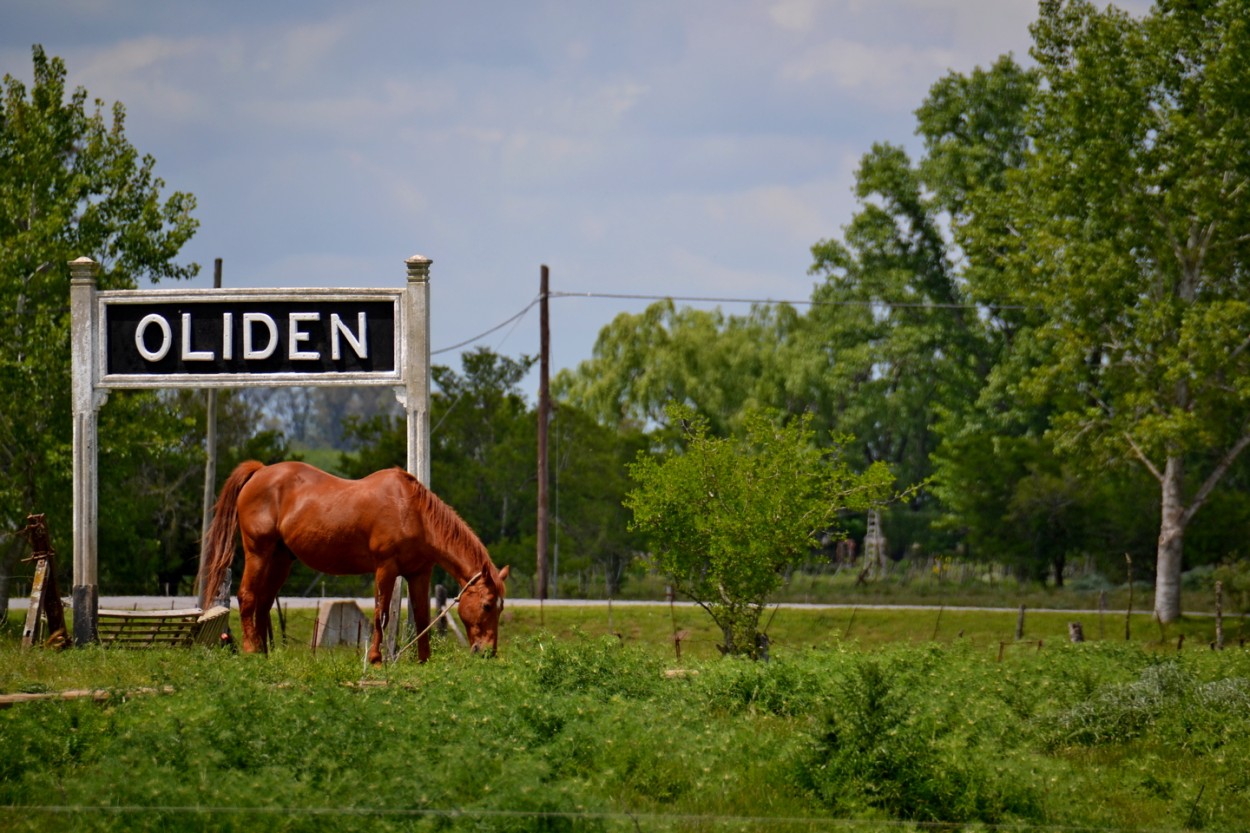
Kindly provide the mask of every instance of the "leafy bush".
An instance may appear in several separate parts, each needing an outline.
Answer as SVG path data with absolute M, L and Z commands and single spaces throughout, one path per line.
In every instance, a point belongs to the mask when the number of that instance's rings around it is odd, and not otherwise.
M 633 646 L 625 646 L 614 636 L 589 637 L 578 631 L 572 639 L 536 638 L 530 644 L 517 648 L 532 670 L 539 685 L 545 689 L 569 692 L 577 692 L 600 697 L 620 696 L 629 697 L 642 697 L 654 691 L 661 679 L 661 665 L 657 659 Z
M 979 754 L 977 739 L 954 715 L 944 714 L 919 699 L 911 682 L 916 670 L 901 662 L 868 657 L 853 667 L 834 689 L 828 710 L 799 765 L 798 781 L 839 815 L 860 815 L 867 807 L 883 811 L 891 817 L 924 822 L 969 822 L 998 823 L 1008 819 L 1040 819 L 1041 800 L 1026 780 L 1011 778 L 1004 759 L 991 766 L 992 755 Z
M 1099 572 L 1093 571 L 1071 579 L 1065 583 L 1068 590 L 1075 593 L 1092 592 L 1108 592 L 1115 589 L 1116 585 Z
M 1178 748 L 1200 751 L 1209 751 L 1222 745 L 1237 731 L 1244 731 L 1250 723 L 1250 680 L 1245 677 L 1226 678 L 1203 682 L 1175 660 L 1148 665 L 1136 681 L 1101 688 L 1090 697 L 1045 719 L 1044 739 L 1049 748 L 1122 744 L 1138 739 L 1152 729 Z
M 764 663 L 732 658 L 704 667 L 693 686 L 709 707 L 731 713 L 756 712 L 786 717 L 809 714 L 823 710 L 828 698 L 827 686 L 830 658 L 787 657 Z
M 893 476 L 885 463 L 873 462 L 862 474 L 854 471 L 843 447 L 849 439 L 838 440 L 831 451 L 816 446 L 811 414 L 790 420 L 771 411 L 755 410 L 743 413 L 744 435 L 732 438 L 712 437 L 708 420 L 684 406 L 672 405 L 668 411 L 670 422 L 685 426 L 685 449 L 662 457 L 642 451 L 629 471 L 637 486 L 624 501 L 633 514 L 631 529 L 640 532 L 650 545 L 652 562 L 678 592 L 692 599 L 710 615 L 723 635 L 722 652 L 756 658 L 760 655 L 759 622 L 771 595 L 781 587 L 785 574 L 807 562 L 820 534 L 836 527 L 840 512 L 880 506 L 889 500 Z

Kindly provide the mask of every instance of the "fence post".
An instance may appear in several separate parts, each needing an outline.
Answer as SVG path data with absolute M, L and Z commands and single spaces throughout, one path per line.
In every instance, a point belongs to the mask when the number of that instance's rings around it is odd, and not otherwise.
M 1216 650 L 1223 650 L 1224 646 L 1223 613 L 1223 592 L 1222 581 L 1215 581 L 1215 588 L 1216 633 L 1215 646 Z
M 1131 621 L 1133 597 L 1133 587 L 1132 564 L 1130 554 L 1125 553 L 1127 577 L 1128 589 L 1128 601 L 1126 610 L 1125 629 L 1125 641 L 1131 641 Z
M 436 615 L 439 616 L 436 627 L 437 633 L 442 636 L 446 636 L 447 626 L 446 617 L 442 616 L 447 604 L 447 591 L 444 585 L 440 584 L 435 585 L 435 597 Z
M 1026 606 L 1021 603 L 1019 610 L 1015 636 L 1016 641 L 1023 640 L 1024 632 L 1025 616 Z

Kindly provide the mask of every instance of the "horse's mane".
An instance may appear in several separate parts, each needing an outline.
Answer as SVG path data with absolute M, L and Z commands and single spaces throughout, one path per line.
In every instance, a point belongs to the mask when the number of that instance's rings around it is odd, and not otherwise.
M 476 558 L 475 568 L 481 570 L 494 569 L 488 550 L 470 526 L 447 504 L 409 472 L 398 467 L 394 469 L 402 474 L 408 484 L 414 504 L 422 514 L 433 537 L 435 546 L 446 551 L 465 552 Z

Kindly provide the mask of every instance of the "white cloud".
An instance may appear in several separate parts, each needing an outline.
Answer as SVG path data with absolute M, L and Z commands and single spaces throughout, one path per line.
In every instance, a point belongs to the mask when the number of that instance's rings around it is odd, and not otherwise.
M 344 42 L 351 33 L 354 27 L 350 18 L 340 17 L 296 26 L 288 30 L 278 32 L 272 43 L 266 44 L 264 49 L 258 51 L 258 65 L 275 71 L 282 85 L 300 87 L 310 78 L 321 74 L 331 58 L 337 57 Z
M 780 0 L 769 7 L 769 15 L 776 25 L 786 30 L 801 31 L 810 29 L 814 23 L 820 8 L 819 0 Z
M 153 121 L 172 122 L 192 122 L 204 119 L 210 108 L 203 89 L 178 80 L 179 65 L 196 63 L 212 50 L 210 41 L 199 38 L 173 38 L 152 36 L 121 41 L 91 53 L 87 60 L 69 64 L 71 79 L 85 86 L 93 97 L 109 101 L 121 101 L 131 110 L 138 108 L 153 115 Z
M 783 271 L 762 268 L 752 263 L 737 262 L 705 251 L 682 246 L 673 246 L 662 253 L 656 264 L 657 272 L 669 280 L 656 293 L 668 292 L 678 295 L 761 300 L 804 300 L 810 293 L 810 282 Z M 731 305 L 726 311 L 735 314 L 743 314 L 747 309 Z
M 287 255 L 266 263 L 263 269 L 248 276 L 251 286 L 292 286 L 353 287 L 371 281 L 370 285 L 385 286 L 388 282 L 375 275 L 379 270 L 376 258 L 366 256 L 338 254 L 320 249 Z M 398 265 L 391 270 L 396 277 L 401 273 Z
M 809 49 L 780 65 L 779 77 L 788 82 L 829 81 L 839 88 L 853 92 L 862 97 L 894 105 L 914 102 L 932 82 L 960 62 L 960 53 L 941 47 L 915 47 L 903 44 L 876 45 L 836 38 Z
M 647 85 L 631 82 L 620 82 L 604 85 L 592 94 L 591 102 L 594 106 L 589 109 L 604 111 L 609 114 L 613 121 L 618 120 L 632 109 L 648 90 Z
M 310 96 L 284 95 L 276 89 L 258 90 L 238 106 L 246 115 L 258 123 L 293 131 L 310 132 L 320 135 L 358 138 L 379 135 L 398 126 L 420 123 L 432 115 L 452 109 L 457 100 L 457 92 L 451 84 L 436 80 L 413 83 L 381 78 L 377 83 L 353 92 L 325 95 L 318 89 Z

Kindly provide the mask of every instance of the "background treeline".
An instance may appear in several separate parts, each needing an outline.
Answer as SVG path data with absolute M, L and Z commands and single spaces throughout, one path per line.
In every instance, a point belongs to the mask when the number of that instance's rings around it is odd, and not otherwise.
M 630 488 L 626 465 L 642 449 L 670 451 L 678 441 L 664 409 L 673 401 L 690 405 L 720 434 L 735 432 L 752 409 L 812 415 L 820 442 L 842 437 L 859 463 L 888 462 L 902 486 L 926 484 L 883 514 L 892 559 L 949 557 L 1010 566 L 1016 577 L 1060 583 L 1076 561 L 1121 580 L 1128 555 L 1139 578 L 1156 579 L 1156 611 L 1164 623 L 1179 614 L 1181 570 L 1243 560 L 1250 502 L 1250 293 L 1250 6 L 1230 0 L 1158 3 L 1144 18 L 1082 2 L 1043 0 L 1028 61 L 1005 55 L 990 67 L 940 77 L 916 111 L 916 150 L 883 141 L 864 154 L 855 179 L 860 208 L 839 233 L 812 245 L 813 295 L 803 303 L 759 304 L 747 310 L 697 309 L 662 301 L 607 323 L 589 360 L 558 375 L 552 434 L 556 567 L 579 584 L 611 592 L 642 563 L 620 500 Z M 159 201 L 160 181 L 124 138 L 122 111 L 88 113 L 83 90 L 65 98 L 63 65 L 35 50 L 35 90 L 6 77 L 3 149 L 27 162 L 0 166 L 0 290 L 10 348 L 0 352 L 3 528 L 19 529 L 27 511 L 48 512 L 59 548 L 67 550 L 70 525 L 67 260 L 87 252 L 105 265 L 102 288 L 119 288 L 193 273 L 172 260 L 195 226 L 188 194 Z M 201 395 L 158 393 L 114 394 L 101 412 L 101 585 L 106 592 L 187 591 L 197 552 L 204 453 Z M 478 349 L 435 371 L 433 485 L 475 528 L 500 562 L 533 575 L 536 412 L 519 387 L 534 359 Z M 303 458 L 352 477 L 404 461 L 402 425 L 385 391 L 292 389 L 223 396 L 219 478 L 240 458 Z M 24 542 L 9 531 L 4 539 L 0 598 L 6 598 Z M 297 575 L 288 591 L 315 592 L 319 577 Z M 851 517 L 842 530 L 860 537 L 864 519 Z M 812 563 L 828 562 L 840 530 Z

